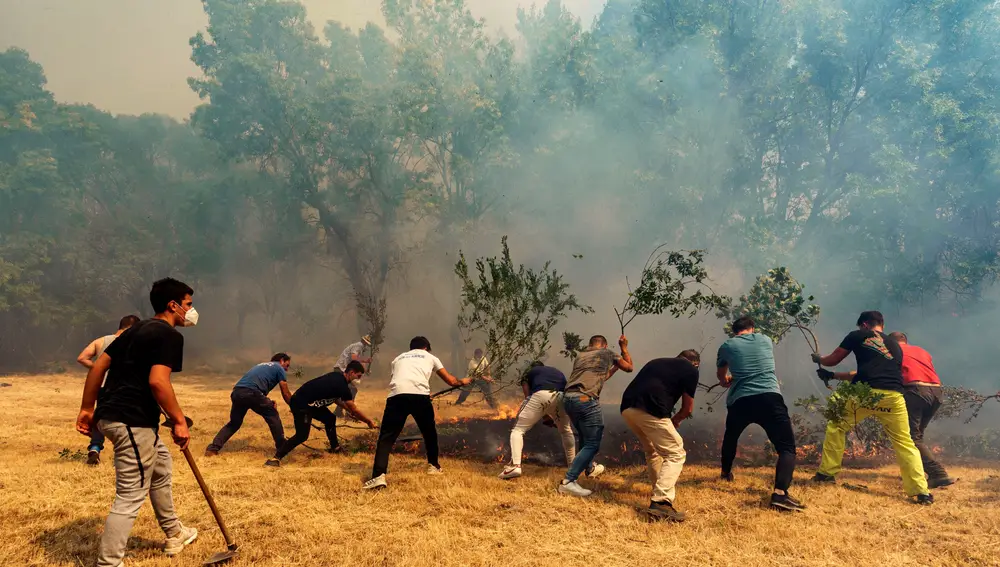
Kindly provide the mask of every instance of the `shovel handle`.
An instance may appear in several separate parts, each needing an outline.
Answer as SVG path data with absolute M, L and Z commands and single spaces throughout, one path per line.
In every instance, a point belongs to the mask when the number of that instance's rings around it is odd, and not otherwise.
M 236 547 L 232 538 L 217 507 L 211 492 L 204 480 L 189 448 L 183 448 L 183 453 L 206 499 L 218 525 L 223 534 L 227 546 L 230 550 Z

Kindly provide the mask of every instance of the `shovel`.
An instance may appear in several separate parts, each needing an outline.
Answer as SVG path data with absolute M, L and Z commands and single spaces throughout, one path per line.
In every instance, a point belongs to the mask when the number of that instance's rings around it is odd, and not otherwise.
M 233 540 L 227 529 L 209 488 L 203 478 L 188 447 L 182 451 L 202 491 L 224 537 L 228 549 L 212 556 L 202 564 L 206 566 L 218 565 L 229 561 L 238 557 L 238 546 Z M 172 429 L 173 422 L 167 417 L 162 425 Z M 193 425 L 191 418 L 185 417 L 188 427 Z

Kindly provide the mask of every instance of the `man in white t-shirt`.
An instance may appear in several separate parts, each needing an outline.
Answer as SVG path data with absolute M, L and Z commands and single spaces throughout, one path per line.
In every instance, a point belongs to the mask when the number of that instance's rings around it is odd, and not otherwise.
M 385 475 L 391 450 L 402 430 L 408 417 L 412 415 L 422 435 L 429 464 L 427 474 L 441 474 L 438 458 L 438 444 L 434 410 L 430 397 L 430 378 L 435 374 L 452 387 L 471 384 L 471 378 L 457 379 L 446 370 L 440 360 L 432 354 L 429 340 L 419 335 L 410 341 L 410 350 L 397 356 L 392 363 L 390 389 L 381 423 L 371 479 L 363 484 L 364 489 L 382 488 L 387 485 Z

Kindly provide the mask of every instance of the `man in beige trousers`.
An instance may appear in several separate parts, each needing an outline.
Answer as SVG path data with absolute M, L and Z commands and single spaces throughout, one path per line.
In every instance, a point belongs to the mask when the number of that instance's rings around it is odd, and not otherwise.
M 653 489 L 650 505 L 647 511 L 650 516 L 679 522 L 684 520 L 685 515 L 674 508 L 676 494 L 675 487 L 686 458 L 682 439 L 677 430 L 677 425 L 692 414 L 695 395 L 699 379 L 700 354 L 694 350 L 685 350 L 676 358 L 661 358 L 650 361 L 642 368 L 623 394 L 620 409 L 626 423 L 639 439 L 644 449 Z M 676 413 L 672 413 L 677 399 L 681 399 L 681 409 Z

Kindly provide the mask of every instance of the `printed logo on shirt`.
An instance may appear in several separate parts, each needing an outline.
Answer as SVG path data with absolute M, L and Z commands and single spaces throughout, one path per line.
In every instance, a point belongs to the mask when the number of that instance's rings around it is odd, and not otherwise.
M 877 352 L 888 360 L 893 360 L 893 356 L 882 340 L 881 336 L 875 335 L 864 340 L 862 344 L 865 348 Z
M 332 398 L 330 399 L 323 399 L 317 400 L 308 404 L 311 407 L 323 408 L 333 404 L 340 399 L 338 398 Z

